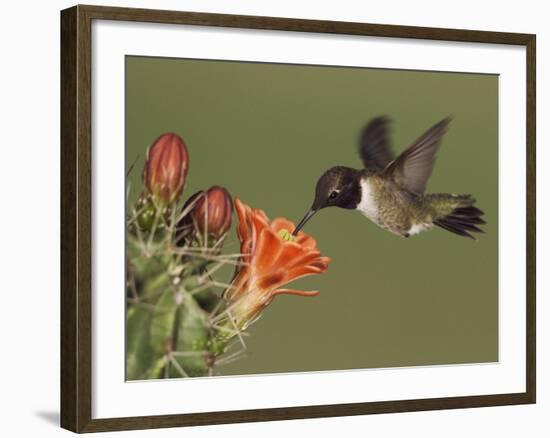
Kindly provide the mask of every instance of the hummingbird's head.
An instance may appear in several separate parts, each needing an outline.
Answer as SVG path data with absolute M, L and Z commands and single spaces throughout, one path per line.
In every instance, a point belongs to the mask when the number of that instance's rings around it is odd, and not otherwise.
M 360 201 L 361 192 L 360 185 L 360 172 L 352 168 L 341 166 L 336 166 L 329 169 L 322 175 L 317 182 L 314 200 L 310 209 L 294 230 L 293 235 L 296 235 L 305 224 L 315 213 L 324 208 L 332 206 L 349 209 L 355 209 Z

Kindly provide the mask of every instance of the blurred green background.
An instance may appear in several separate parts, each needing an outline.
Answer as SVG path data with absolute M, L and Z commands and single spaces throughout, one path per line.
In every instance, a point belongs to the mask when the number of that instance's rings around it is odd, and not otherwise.
M 183 137 L 190 153 L 190 166 L 184 197 L 215 184 L 221 185 L 250 205 L 264 209 L 270 217 L 285 216 L 297 222 L 311 204 L 315 182 L 325 169 L 334 165 L 361 167 L 356 151 L 357 136 L 368 119 L 383 114 L 392 117 L 394 151 L 399 152 L 442 117 L 453 116 L 451 127 L 443 142 L 427 192 L 472 193 L 489 221 L 477 242 L 437 229 L 405 240 L 376 227 L 358 212 L 336 209 L 324 209 L 304 229 L 315 237 L 322 253 L 334 259 L 325 275 L 298 280 L 292 287 L 322 291 L 317 298 L 278 296 L 249 331 L 247 356 L 215 370 L 222 375 L 485 362 L 498 361 L 498 76 L 491 75 L 177 59 L 126 57 L 126 161 L 127 169 L 138 159 L 130 178 L 130 202 L 138 196 L 145 150 L 160 133 L 174 131 Z M 239 250 L 235 237 L 225 245 L 230 253 Z

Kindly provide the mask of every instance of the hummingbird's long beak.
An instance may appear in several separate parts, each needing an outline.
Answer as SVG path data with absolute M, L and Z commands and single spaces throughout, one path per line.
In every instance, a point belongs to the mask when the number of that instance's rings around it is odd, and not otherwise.
M 318 210 L 310 209 L 305 215 L 295 228 L 292 234 L 294 236 L 298 235 L 297 234 L 311 218 Z

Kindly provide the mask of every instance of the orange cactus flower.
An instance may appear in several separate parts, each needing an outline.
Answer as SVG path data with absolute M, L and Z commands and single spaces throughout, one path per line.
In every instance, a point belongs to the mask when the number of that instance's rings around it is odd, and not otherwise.
M 236 198 L 234 203 L 239 222 L 237 232 L 241 243 L 242 263 L 230 287 L 226 292 L 225 297 L 228 301 L 232 316 L 240 329 L 244 329 L 259 316 L 260 312 L 269 304 L 276 295 L 287 294 L 306 296 L 317 296 L 319 291 L 306 291 L 283 288 L 289 282 L 309 275 L 322 274 L 327 270 L 330 259 L 322 256 L 316 247 L 316 240 L 302 231 L 294 238 L 291 233 L 295 225 L 285 218 L 277 218 L 270 222 L 264 211 L 259 209 L 253 209 Z

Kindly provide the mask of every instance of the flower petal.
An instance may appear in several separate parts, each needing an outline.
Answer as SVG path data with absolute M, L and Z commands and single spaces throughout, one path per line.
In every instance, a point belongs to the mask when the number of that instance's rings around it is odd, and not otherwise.
M 253 212 L 252 211 L 250 218 L 251 216 L 251 224 L 252 226 L 255 230 L 257 234 L 255 235 L 259 236 L 259 234 L 263 229 L 268 227 L 268 222 L 266 222 L 264 218 L 260 215 L 258 215 Z
M 254 265 L 258 275 L 265 275 L 265 272 L 269 270 L 276 270 L 277 268 L 274 263 L 283 249 L 283 244 L 281 239 L 269 228 L 264 228 L 260 233 L 256 249 L 254 255 Z
M 316 249 L 316 241 L 310 236 L 301 231 L 297 234 L 296 242 L 305 248 L 310 249 Z
M 240 250 L 242 255 L 241 257 L 241 261 L 245 263 L 250 263 L 252 250 L 252 239 L 247 239 L 242 241 Z
M 295 224 L 287 219 L 285 218 L 279 217 L 274 219 L 271 223 L 270 228 L 276 232 L 278 232 L 283 229 L 289 231 L 287 232 L 292 233 L 295 227 Z
M 281 270 L 277 270 L 279 271 L 274 271 L 270 272 L 257 280 L 257 284 L 258 288 L 265 290 L 273 290 L 286 283 L 285 278 L 285 272 Z
M 302 266 L 292 269 L 286 273 L 285 279 L 285 283 L 307 276 L 316 274 L 320 274 L 326 271 L 326 269 L 314 266 L 308 265 L 310 266 Z
M 252 253 L 255 253 L 258 242 L 259 237 L 263 229 L 268 227 L 268 222 L 266 222 L 263 216 L 259 214 L 255 210 L 251 210 L 250 214 L 251 234 L 251 238 L 252 242 L 251 249 Z
M 305 253 L 304 249 L 297 243 L 288 241 L 284 241 L 277 235 L 278 238 L 281 242 L 282 246 L 282 250 L 274 264 L 279 268 L 289 269 L 294 265 L 294 261 L 302 258 Z
M 313 291 L 306 291 L 290 289 L 278 289 L 271 293 L 272 297 L 277 295 L 284 294 L 303 296 L 315 296 L 319 295 L 320 292 L 315 290 Z
M 242 266 L 235 277 L 232 282 L 231 287 L 225 290 L 224 294 L 224 298 L 231 300 L 238 296 L 243 294 L 249 289 L 250 273 L 250 266 Z
M 249 212 L 250 208 L 245 204 L 241 202 L 239 198 L 235 198 L 234 201 L 235 209 L 237 213 L 238 219 L 238 225 L 237 230 L 238 236 L 241 242 L 248 238 L 249 218 Z
M 320 258 L 320 252 L 315 250 L 316 251 L 309 251 L 302 249 L 302 255 L 296 255 L 288 264 L 288 268 L 292 268 L 300 266 L 305 266 L 309 264 L 314 262 Z
M 263 220 L 266 224 L 266 226 L 269 222 L 269 219 L 265 212 L 261 209 L 260 209 L 254 208 L 256 209 L 252 209 L 252 213 L 253 212 L 255 216 L 257 216 Z
M 313 266 L 318 267 L 324 270 L 328 269 L 328 264 L 330 261 L 331 260 L 327 257 L 321 257 L 317 259 L 311 262 L 310 261 L 310 266 Z

